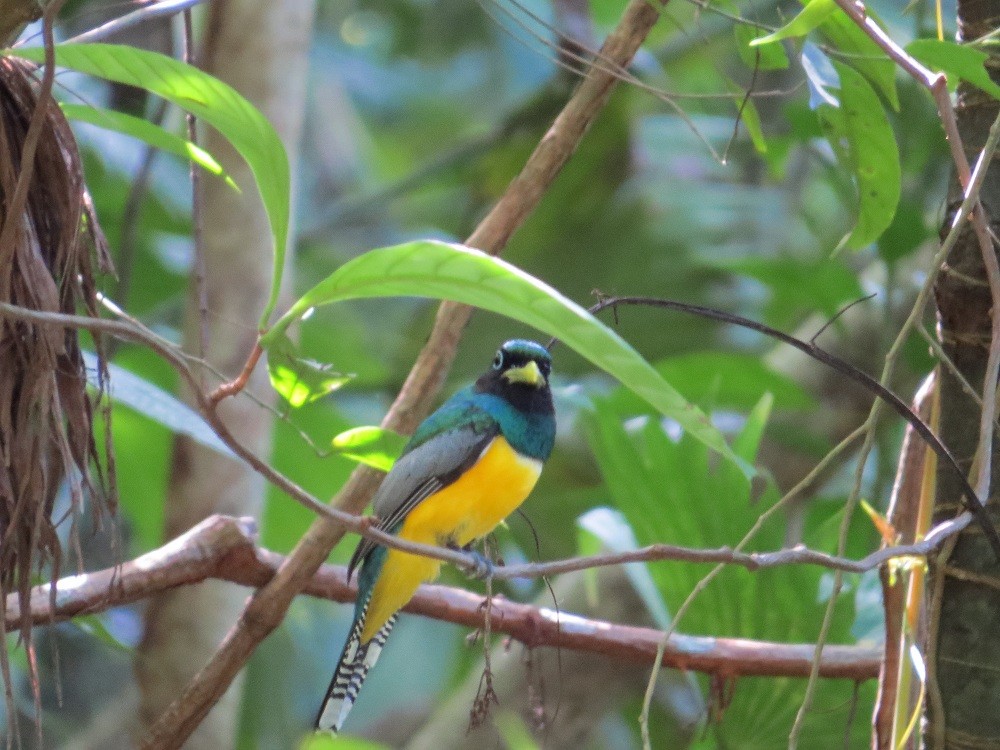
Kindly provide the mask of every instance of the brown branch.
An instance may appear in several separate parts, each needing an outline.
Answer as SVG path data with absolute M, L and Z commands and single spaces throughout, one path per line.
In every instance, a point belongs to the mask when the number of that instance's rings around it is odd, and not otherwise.
M 306 584 L 344 534 L 344 524 L 323 518 L 314 522 L 290 556 L 282 564 L 272 581 L 253 595 L 240 618 L 208 665 L 194 678 L 185 691 L 160 718 L 142 742 L 144 749 L 179 747 L 218 700 L 260 642 L 281 622 L 293 598 Z M 606 100 L 617 79 L 606 71 L 592 68 L 492 211 L 484 219 L 465 243 L 496 255 L 537 205 L 545 191 L 573 152 Z M 383 424 L 400 432 L 410 433 L 428 411 L 454 358 L 456 347 L 471 313 L 468 307 L 445 302 L 440 307 L 430 336 Z M 632 0 L 600 51 L 603 56 L 626 68 L 659 16 L 664 0 L 655 6 L 644 0 Z M 356 470 L 332 503 L 346 512 L 360 513 L 381 479 L 375 471 L 363 468 Z
M 165 546 L 119 567 L 64 578 L 57 583 L 56 608 L 52 610 L 48 583 L 33 589 L 30 602 L 32 623 L 42 625 L 131 603 L 165 590 L 214 578 L 256 588 L 268 584 L 288 558 L 255 546 L 255 520 L 213 516 Z M 645 665 L 652 664 L 663 633 L 657 630 L 593 620 L 564 612 L 560 613 L 495 597 L 491 606 L 491 626 L 531 648 L 542 646 L 565 648 Z M 809 673 L 814 647 L 810 644 L 793 644 L 674 634 L 666 648 L 662 666 L 730 676 L 806 677 Z M 424 585 L 405 608 L 407 612 L 475 628 L 484 627 L 483 596 L 461 589 L 436 585 Z M 879 648 L 852 646 L 833 646 L 825 649 L 819 671 L 823 677 L 865 680 L 876 677 L 881 657 Z M 353 602 L 357 587 L 347 583 L 345 567 L 324 565 L 305 582 L 302 593 L 336 602 Z M 7 623 L 16 623 L 21 615 L 16 595 L 9 597 L 5 613 Z
M 879 570 L 883 596 L 885 651 L 880 673 L 878 691 L 873 716 L 873 750 L 891 750 L 895 745 L 894 738 L 899 689 L 904 659 L 906 630 L 908 574 L 898 574 L 893 584 L 887 568 Z M 931 462 L 926 447 L 917 440 L 912 426 L 908 426 L 903 439 L 887 519 L 898 540 L 908 544 L 918 537 L 921 499 Z M 933 373 L 923 382 L 914 399 L 913 409 L 925 423 L 933 424 L 932 403 L 937 395 L 938 375 Z
M 213 411 L 215 407 L 222 399 L 235 395 L 244 389 L 263 352 L 258 339 L 241 372 L 234 380 L 221 384 L 207 395 L 207 400 Z
M 885 635 L 884 656 L 880 669 L 877 698 L 873 718 L 873 750 L 892 750 L 900 677 L 900 668 L 903 661 L 903 626 L 906 610 L 906 589 L 904 580 L 898 577 L 893 582 L 887 568 L 879 571 L 882 591 Z

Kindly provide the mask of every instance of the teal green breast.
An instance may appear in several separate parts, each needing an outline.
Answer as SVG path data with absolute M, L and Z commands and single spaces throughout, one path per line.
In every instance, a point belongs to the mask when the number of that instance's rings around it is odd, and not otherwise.
M 508 442 L 518 453 L 544 461 L 549 457 L 553 448 L 556 430 L 555 414 L 551 411 L 527 412 L 518 409 L 501 397 L 487 393 L 477 393 L 470 387 L 458 392 L 438 410 L 422 423 L 405 448 L 405 453 L 439 434 L 458 427 L 479 426 L 484 433 L 496 424 Z

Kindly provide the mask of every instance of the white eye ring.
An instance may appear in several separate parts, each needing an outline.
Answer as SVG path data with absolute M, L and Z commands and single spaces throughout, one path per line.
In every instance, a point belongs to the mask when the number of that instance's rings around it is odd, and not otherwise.
M 500 351 L 498 351 L 494 359 L 493 364 L 493 368 L 497 370 L 501 369 L 503 362 L 503 353 Z

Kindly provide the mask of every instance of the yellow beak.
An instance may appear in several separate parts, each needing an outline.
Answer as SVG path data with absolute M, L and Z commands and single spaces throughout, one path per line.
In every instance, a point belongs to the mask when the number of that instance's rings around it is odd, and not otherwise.
M 537 387 L 546 383 L 545 378 L 535 361 L 529 361 L 525 366 L 509 369 L 503 373 L 503 377 L 512 383 L 525 383 Z

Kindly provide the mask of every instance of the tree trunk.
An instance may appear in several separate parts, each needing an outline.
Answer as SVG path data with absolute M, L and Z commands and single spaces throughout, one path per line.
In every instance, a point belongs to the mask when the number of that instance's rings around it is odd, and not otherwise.
M 271 232 L 248 167 L 225 140 L 214 131 L 206 134 L 205 145 L 244 190 L 239 194 L 217 179 L 203 178 L 201 208 L 207 304 L 207 360 L 231 377 L 239 373 L 256 339 L 256 324 L 269 290 L 272 258 Z M 314 12 L 314 0 L 219 0 L 211 5 L 202 67 L 243 93 L 274 124 L 293 162 L 300 136 L 304 106 L 308 49 Z M 145 631 L 135 665 L 141 689 L 140 730 L 148 728 L 210 657 L 229 628 L 236 622 L 247 594 L 243 590 L 225 583 L 210 582 L 164 594 L 151 602 L 146 614 Z M 172 538 L 212 513 L 259 516 L 265 493 L 264 481 L 242 462 L 231 461 L 180 436 L 175 442 L 167 504 L 165 537 Z M 257 455 L 269 455 L 272 423 L 267 412 L 247 398 L 233 398 L 221 404 L 221 414 L 234 434 Z M 236 682 L 191 738 L 187 748 L 215 748 L 234 747 L 241 682 Z M 185 334 L 185 350 L 198 353 L 201 339 L 198 290 L 192 281 Z M 257 367 L 248 387 L 259 395 L 270 393 L 265 367 Z
M 1000 567 L 980 528 L 972 525 L 961 535 L 947 559 L 932 565 L 929 581 L 930 641 L 927 652 L 929 678 L 924 731 L 925 746 L 956 748 L 1000 747 L 1000 588 L 997 583 Z M 943 348 L 973 388 L 982 389 L 991 334 L 990 312 L 992 304 L 980 249 L 974 233 L 968 224 L 940 274 L 935 290 Z M 965 472 L 972 470 L 977 443 L 980 410 L 948 367 L 941 367 L 941 436 Z M 974 164 L 998 111 L 998 102 L 979 90 L 963 85 L 959 90 L 957 111 L 959 127 L 970 162 Z M 968 41 L 994 29 L 1000 9 L 998 0 L 958 0 L 960 37 Z M 953 516 L 960 508 L 961 491 L 954 475 L 944 465 L 938 465 L 935 522 Z M 994 163 L 989 170 L 980 196 L 993 231 L 1000 231 L 1000 171 Z M 996 490 L 1000 476 L 1000 441 L 994 433 L 989 508 L 995 520 L 998 509 Z M 947 231 L 961 201 L 961 189 L 953 183 L 943 233 Z

